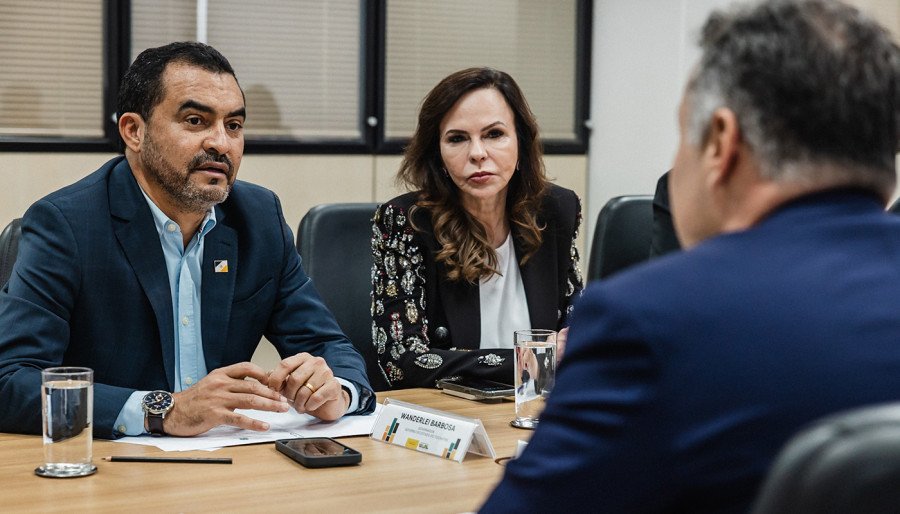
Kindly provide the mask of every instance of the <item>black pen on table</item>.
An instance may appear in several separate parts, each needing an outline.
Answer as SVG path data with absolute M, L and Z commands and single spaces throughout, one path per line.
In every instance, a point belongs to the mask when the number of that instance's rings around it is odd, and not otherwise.
M 232 458 L 211 458 L 175 457 L 134 456 L 133 456 L 110 456 L 102 458 L 104 461 L 115 462 L 131 462 L 154 463 L 184 463 L 207 464 L 232 464 Z

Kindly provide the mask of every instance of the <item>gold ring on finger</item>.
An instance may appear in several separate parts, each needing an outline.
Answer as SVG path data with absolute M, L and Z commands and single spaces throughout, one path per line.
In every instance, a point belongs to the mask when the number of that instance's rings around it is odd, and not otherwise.
M 318 388 L 313 387 L 309 382 L 305 382 L 307 383 L 302 384 L 306 387 L 313 393 L 315 393 L 317 389 Z

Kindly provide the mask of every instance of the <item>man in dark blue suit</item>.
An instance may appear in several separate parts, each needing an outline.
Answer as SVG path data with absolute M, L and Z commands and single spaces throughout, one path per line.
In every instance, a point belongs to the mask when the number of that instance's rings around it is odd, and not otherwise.
M 900 50 L 885 30 L 838 1 L 808 1 L 769 1 L 710 17 L 701 35 L 702 56 L 688 83 L 679 112 L 681 140 L 670 181 L 675 229 L 686 251 L 662 257 L 589 288 L 575 308 L 566 355 L 539 425 L 522 457 L 509 463 L 503 479 L 481 512 L 745 512 L 776 452 L 795 431 L 818 417 L 863 404 L 900 400 L 900 219 L 882 211 L 895 186 L 895 161 L 900 123 Z
M 175 43 L 142 52 L 125 74 L 119 96 L 118 127 L 125 146 L 124 157 L 115 158 L 84 179 L 36 202 L 24 216 L 18 259 L 8 284 L 0 296 L 0 431 L 41 433 L 40 369 L 54 366 L 87 366 L 95 371 L 94 434 L 104 438 L 149 433 L 191 436 L 224 424 L 255 430 L 267 430 L 267 424 L 233 412 L 238 408 L 283 411 L 292 408 L 331 421 L 348 412 L 371 412 L 375 402 L 360 357 L 340 329 L 303 270 L 277 197 L 271 191 L 235 180 L 243 152 L 244 96 L 229 62 L 215 49 L 199 43 Z M 263 334 L 275 345 L 283 359 L 273 371 L 248 362 Z

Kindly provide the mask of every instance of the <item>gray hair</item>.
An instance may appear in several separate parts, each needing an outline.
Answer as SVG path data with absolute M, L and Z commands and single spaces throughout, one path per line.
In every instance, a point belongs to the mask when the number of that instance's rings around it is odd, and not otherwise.
M 714 13 L 706 22 L 699 42 L 703 55 L 687 87 L 688 141 L 699 146 L 707 138 L 711 117 L 716 108 L 727 107 L 736 114 L 744 142 L 751 148 L 759 161 L 762 175 L 771 180 L 818 185 L 848 185 L 872 189 L 885 196 L 893 190 L 896 179 L 894 156 L 900 146 L 900 50 L 886 30 L 845 4 L 828 0 L 771 0 L 727 13 Z

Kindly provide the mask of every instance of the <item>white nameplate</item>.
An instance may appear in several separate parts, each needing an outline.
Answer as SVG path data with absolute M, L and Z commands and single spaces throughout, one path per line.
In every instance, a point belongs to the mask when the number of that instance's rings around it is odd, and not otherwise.
M 470 452 L 492 458 L 497 458 L 494 449 L 480 420 L 456 415 L 451 413 L 396 400 L 386 399 L 373 426 L 372 438 L 391 444 L 416 450 L 459 462 Z

